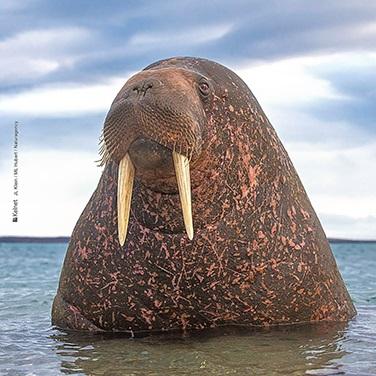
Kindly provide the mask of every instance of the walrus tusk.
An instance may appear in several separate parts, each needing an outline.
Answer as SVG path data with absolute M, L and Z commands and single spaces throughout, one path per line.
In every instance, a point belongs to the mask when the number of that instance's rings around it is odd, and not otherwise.
M 187 234 L 189 239 L 192 240 L 193 238 L 193 225 L 191 203 L 191 195 L 190 178 L 189 163 L 188 158 L 174 151 L 173 152 L 173 158 L 175 170 L 178 186 L 181 205 L 183 214 L 183 218 Z
M 129 219 L 134 177 L 134 167 L 131 161 L 128 152 L 123 159 L 119 162 L 118 177 L 117 200 L 118 224 L 118 233 L 120 245 L 123 246 L 126 238 Z

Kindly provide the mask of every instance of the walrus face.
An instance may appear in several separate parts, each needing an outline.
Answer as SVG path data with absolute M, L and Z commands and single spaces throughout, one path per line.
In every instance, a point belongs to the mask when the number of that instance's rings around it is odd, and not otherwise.
M 129 79 L 116 97 L 105 120 L 103 135 L 104 144 L 103 161 L 111 159 L 119 163 L 118 184 L 118 226 L 120 244 L 124 244 L 128 224 L 133 183 L 135 174 L 147 184 L 159 179 L 168 179 L 176 175 L 185 226 L 189 238 L 193 239 L 193 228 L 191 208 L 190 163 L 198 158 L 201 152 L 207 122 L 204 108 L 208 103 L 212 94 L 212 84 L 209 79 L 200 73 L 182 68 L 172 67 L 144 70 Z

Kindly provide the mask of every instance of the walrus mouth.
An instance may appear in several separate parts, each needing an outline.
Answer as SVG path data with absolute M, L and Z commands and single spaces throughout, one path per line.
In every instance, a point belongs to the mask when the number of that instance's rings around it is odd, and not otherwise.
M 129 220 L 133 185 L 135 173 L 135 169 L 128 152 L 119 162 L 117 197 L 118 227 L 118 233 L 120 245 L 123 246 L 125 242 L 126 238 Z M 175 151 L 172 152 L 172 153 L 180 200 L 185 228 L 189 239 L 193 240 L 193 224 L 191 202 L 191 195 L 190 172 L 189 161 L 187 157 Z

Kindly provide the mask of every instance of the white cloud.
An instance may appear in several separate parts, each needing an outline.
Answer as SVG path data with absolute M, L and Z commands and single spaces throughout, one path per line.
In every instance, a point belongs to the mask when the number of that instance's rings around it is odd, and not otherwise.
M 354 225 L 368 218 L 376 217 L 376 175 L 373 170 L 376 163 L 376 142 L 361 147 L 326 150 L 306 142 L 305 144 L 286 144 L 287 149 L 305 187 L 309 197 L 320 218 L 326 218 L 327 231 L 330 236 L 338 236 L 342 232 L 348 237 L 366 237 L 376 239 L 376 226 L 360 229 L 355 226 L 351 228 L 347 223 L 346 232 L 338 226 L 335 222 L 331 223 L 331 219 L 338 217 L 352 219 Z
M 84 43 L 88 42 L 91 36 L 88 30 L 81 28 L 71 27 L 69 28 L 62 28 L 35 30 L 26 31 L 12 36 L 6 39 L 0 40 L 0 82 L 10 83 L 25 82 L 25 80 L 39 78 L 62 67 L 70 67 L 80 58 L 81 48 Z
M 101 171 L 94 162 L 98 155 L 89 153 L 77 152 L 25 150 L 19 153 L 19 195 L 18 199 L 19 213 L 19 223 L 12 223 L 13 190 L 12 161 L 8 160 L 0 173 L 0 205 L 1 209 L 0 223 L 1 235 L 20 235 L 49 236 L 70 235 L 77 220 L 98 183 Z
M 98 83 L 90 85 L 50 85 L 12 95 L 4 95 L 0 97 L 0 113 L 17 116 L 24 115 L 28 115 L 42 117 L 73 117 L 82 114 L 88 113 L 93 114 L 107 111 L 112 103 L 113 99 L 130 75 L 126 74 L 124 78 L 109 78 L 106 83 Z
M 375 240 L 376 228 L 376 216 L 357 217 L 353 217 L 336 215 L 330 215 L 322 214 L 320 218 L 325 229 L 327 234 L 334 238 L 348 239 L 369 240 Z
M 327 99 L 328 100 L 338 99 L 345 100 L 355 99 L 342 94 L 335 90 L 330 81 L 320 76 L 327 72 L 344 71 L 350 68 L 354 71 L 366 69 L 371 70 L 376 69 L 376 53 L 370 52 L 348 52 L 346 53 L 335 53 L 323 55 L 319 55 L 288 58 L 272 62 L 261 62 L 250 64 L 241 65 L 235 70 L 244 80 L 262 104 L 271 109 L 281 108 L 282 109 L 288 108 L 297 109 L 311 102 Z
M 325 196 L 326 195 L 332 196 L 334 201 L 339 200 L 346 197 L 350 199 L 354 198 L 362 202 L 366 197 L 373 198 L 367 204 L 359 205 L 357 210 L 354 206 L 351 211 L 358 216 L 376 214 L 376 174 L 374 173 L 374 167 L 376 163 L 376 142 L 356 147 L 338 148 L 322 148 L 318 145 L 307 143 L 287 143 L 286 146 L 292 159 L 303 178 L 310 186 L 312 193 Z M 346 210 L 346 206 L 341 209 L 338 207 L 338 214 L 347 215 L 348 213 L 339 211 L 340 210 Z
M 250 87 L 254 94 L 270 107 L 277 105 L 279 107 L 283 106 L 294 107 L 313 101 L 326 98 L 331 99 L 339 98 L 344 99 L 340 93 L 336 92 L 329 82 L 324 79 L 317 77 L 316 73 L 314 69 L 328 60 L 328 56 L 318 56 L 316 57 L 307 57 L 291 58 L 269 63 L 260 63 L 247 67 L 239 67 L 236 71 Z

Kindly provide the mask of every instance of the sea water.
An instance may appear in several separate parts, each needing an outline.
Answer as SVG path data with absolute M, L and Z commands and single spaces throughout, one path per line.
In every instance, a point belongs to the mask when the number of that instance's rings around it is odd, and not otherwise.
M 59 275 L 67 244 L 12 244 L 0 243 L 0 375 L 134 375 L 324 375 L 376 375 L 376 244 L 356 243 L 333 244 L 332 248 L 344 279 L 358 311 L 358 316 L 347 324 L 329 325 L 325 324 L 257 331 L 232 330 L 163 337 L 149 337 L 141 339 L 132 339 L 116 336 L 66 334 L 51 327 L 50 320 L 51 305 L 57 286 Z

